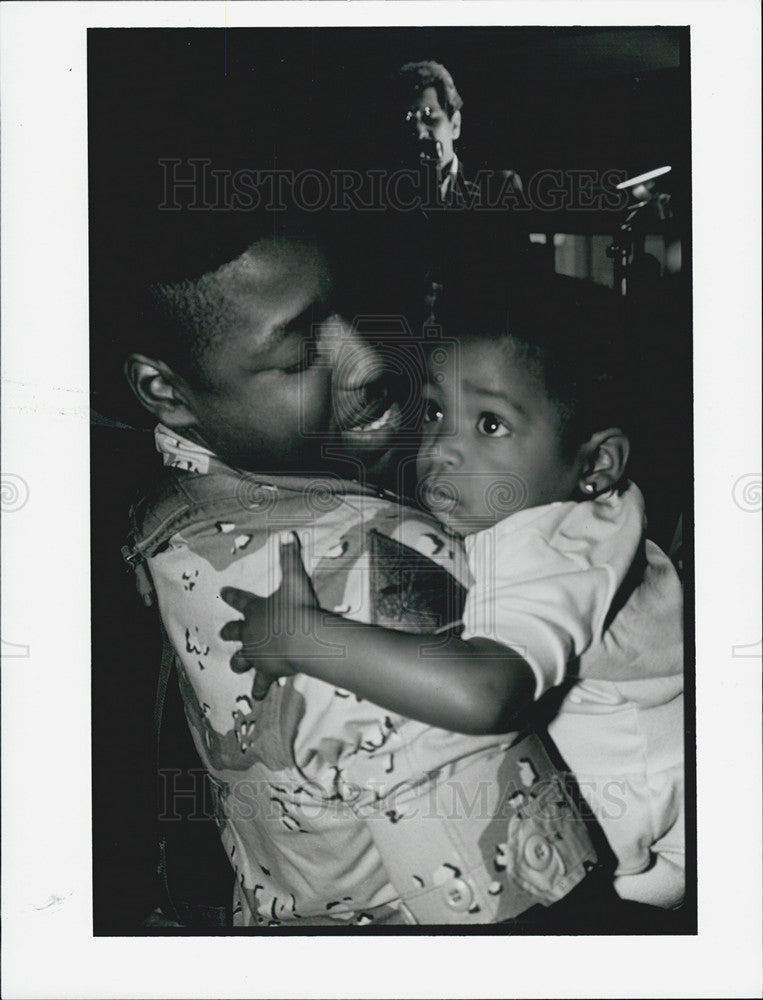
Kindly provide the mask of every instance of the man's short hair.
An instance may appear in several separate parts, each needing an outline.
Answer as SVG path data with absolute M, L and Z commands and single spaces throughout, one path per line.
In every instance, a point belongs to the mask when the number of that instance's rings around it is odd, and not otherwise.
M 440 63 L 433 61 L 421 61 L 404 64 L 397 72 L 396 81 L 402 96 L 409 98 L 432 86 L 437 93 L 439 102 L 449 119 L 463 106 L 463 101 L 456 88 L 452 77 L 448 70 Z
M 197 385 L 203 383 L 205 356 L 226 330 L 225 296 L 217 300 L 214 276 L 222 266 L 238 259 L 254 246 L 275 256 L 291 245 L 296 253 L 323 250 L 326 241 L 321 222 L 314 213 L 307 217 L 296 213 L 202 212 L 153 212 L 136 220 L 133 228 L 120 232 L 116 251 L 101 253 L 91 287 L 90 308 L 92 405 L 98 412 L 127 423 L 145 422 L 145 412 L 137 403 L 122 373 L 125 358 L 136 352 L 160 360 Z

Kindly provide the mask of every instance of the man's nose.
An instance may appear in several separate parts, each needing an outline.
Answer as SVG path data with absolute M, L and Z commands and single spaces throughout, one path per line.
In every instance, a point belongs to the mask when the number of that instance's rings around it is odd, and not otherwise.
M 384 360 L 378 351 L 352 326 L 339 316 L 334 316 L 325 324 L 322 332 L 321 341 L 332 369 L 334 385 L 342 390 L 353 390 L 380 377 L 385 371 Z
M 419 120 L 416 120 L 416 135 L 419 140 L 423 139 L 427 139 L 431 137 L 431 131 L 429 127 L 423 122 Z

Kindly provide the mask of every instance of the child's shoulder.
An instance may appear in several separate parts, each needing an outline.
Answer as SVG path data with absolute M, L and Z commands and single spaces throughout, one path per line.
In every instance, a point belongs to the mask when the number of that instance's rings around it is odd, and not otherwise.
M 489 529 L 467 539 L 467 552 L 475 555 L 489 547 L 501 559 L 511 560 L 517 568 L 519 563 L 548 565 L 550 559 L 577 569 L 590 569 L 607 565 L 621 572 L 626 571 L 645 540 L 645 518 L 643 497 L 635 485 L 629 482 L 622 491 L 591 500 L 566 501 L 525 509 L 504 519 Z
M 607 566 L 619 573 L 625 573 L 636 558 L 645 541 L 646 521 L 643 497 L 637 486 L 629 482 L 623 488 L 593 499 L 557 505 L 563 509 L 552 513 L 545 527 L 546 539 L 550 547 L 571 559 L 591 568 Z

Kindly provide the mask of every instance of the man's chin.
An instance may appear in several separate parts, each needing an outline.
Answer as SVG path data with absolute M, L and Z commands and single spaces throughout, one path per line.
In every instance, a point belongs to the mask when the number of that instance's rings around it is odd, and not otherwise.
M 367 480 L 376 485 L 384 485 L 394 489 L 397 485 L 397 468 L 403 455 L 411 451 L 400 439 L 402 416 L 399 404 L 395 403 L 379 417 L 367 424 L 339 430 L 328 447 L 323 448 L 324 455 L 349 478 Z
M 346 478 L 366 482 L 370 485 L 384 487 L 393 491 L 397 491 L 397 471 L 400 460 L 401 451 L 394 442 L 384 445 L 373 446 L 367 443 L 361 446 L 355 441 L 347 442 L 340 438 L 327 451 L 327 457 L 334 470 Z

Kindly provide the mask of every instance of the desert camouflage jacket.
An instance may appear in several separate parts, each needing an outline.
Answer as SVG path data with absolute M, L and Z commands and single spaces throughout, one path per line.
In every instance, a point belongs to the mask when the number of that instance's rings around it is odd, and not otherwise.
M 220 639 L 220 628 L 236 614 L 218 595 L 225 584 L 267 595 L 279 584 L 278 537 L 285 531 L 298 532 L 305 564 L 322 606 L 357 620 L 430 634 L 436 656 L 437 635 L 450 631 L 460 614 L 469 574 L 460 544 L 433 518 L 386 495 L 334 477 L 266 476 L 236 471 L 195 445 L 159 427 L 156 440 L 169 468 L 162 486 L 135 509 L 132 554 L 148 568 L 164 625 L 174 648 L 181 691 L 193 739 L 211 783 L 222 841 L 236 875 L 233 906 L 233 925 L 412 923 L 485 923 L 511 919 L 534 904 L 558 901 L 583 878 L 595 855 L 583 825 L 537 735 L 466 736 L 443 731 L 390 713 L 347 692 L 301 674 L 272 687 L 263 702 L 251 699 L 252 673 L 236 674 L 228 664 L 237 644 Z M 326 655 L 340 655 L 341 634 Z

